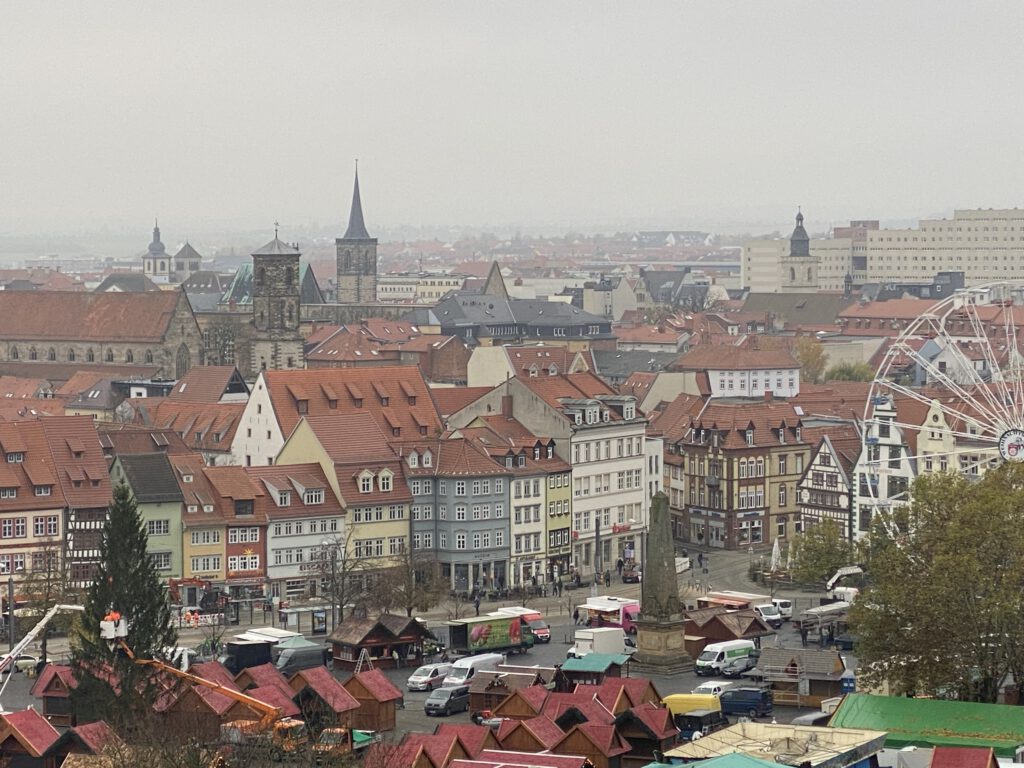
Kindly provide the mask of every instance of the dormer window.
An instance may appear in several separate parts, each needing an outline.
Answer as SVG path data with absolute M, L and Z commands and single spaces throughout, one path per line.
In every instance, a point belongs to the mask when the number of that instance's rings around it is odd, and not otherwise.
M 747 429 L 745 433 L 745 440 L 747 446 L 754 446 L 754 433 L 753 429 Z
M 24 452 L 10 452 L 6 454 L 7 463 L 23 463 L 24 459 Z
M 318 488 L 314 489 L 307 489 L 304 494 L 304 504 L 311 505 L 323 504 L 325 496 L 323 488 Z
M 549 444 L 547 447 L 547 453 L 546 455 L 548 459 L 554 458 L 553 457 L 553 445 Z
M 185 483 L 192 483 L 193 481 L 193 475 L 191 474 L 186 474 L 182 475 L 182 482 Z
M 383 470 L 378 477 L 378 482 L 380 491 L 385 492 L 389 492 L 393 490 L 393 474 L 387 470 Z
M 795 438 L 798 443 L 801 439 L 801 427 L 796 427 L 795 430 Z
M 635 403 L 626 403 L 623 407 L 623 418 L 628 420 L 635 418 Z
M 422 464 L 424 467 L 428 467 L 432 466 L 432 456 L 429 450 L 423 453 L 422 460 Z M 424 430 L 427 428 L 423 427 L 422 429 Z
M 373 489 L 373 472 L 365 471 L 359 476 L 359 487 L 360 493 L 371 493 Z
M 215 510 L 212 504 L 204 504 L 203 507 L 203 512 L 206 513 L 211 513 Z
M 284 490 L 278 492 L 277 503 L 278 507 L 286 507 L 290 506 L 290 500 L 291 496 L 290 491 Z
M 513 464 L 513 457 L 511 456 L 506 456 L 505 459 L 505 467 L 508 468 L 512 468 Z
M 525 454 L 520 454 L 518 457 L 518 466 L 521 467 L 525 467 L 526 463 L 526 458 Z
M 354 407 L 357 408 L 362 408 L 363 406 L 363 399 L 361 398 L 355 398 L 353 402 L 354 402 Z
M 785 431 L 786 433 L 785 427 L 780 427 L 779 432 L 779 443 L 784 445 L 786 441 L 785 436 Z
M 574 415 L 574 423 L 578 425 L 582 423 L 582 415 L 578 412 L 577 411 Z
M 416 451 L 412 451 L 408 457 L 408 466 L 412 468 L 418 467 L 419 463 L 419 459 L 418 455 Z
M 41 497 L 50 496 L 52 492 L 52 485 L 36 485 L 35 488 L 35 495 Z
M 243 499 L 241 500 L 236 500 L 234 504 L 234 511 L 236 516 L 252 516 L 254 513 L 254 503 L 252 499 Z
M 387 407 L 389 404 L 389 397 L 385 396 L 381 396 L 380 400 L 382 406 Z
M 300 414 L 308 414 L 308 400 L 298 400 L 296 404 L 297 408 L 297 412 Z
M 190 513 L 196 513 L 198 510 L 198 505 L 187 505 L 187 512 Z
M 17 487 L 11 487 L 9 488 L 0 488 L 0 499 L 13 499 L 17 497 Z
M 607 409 L 602 412 L 602 421 L 605 422 L 609 422 L 610 420 L 610 413 Z
M 534 446 L 533 452 L 533 456 L 534 460 L 539 460 L 540 458 L 540 446 Z

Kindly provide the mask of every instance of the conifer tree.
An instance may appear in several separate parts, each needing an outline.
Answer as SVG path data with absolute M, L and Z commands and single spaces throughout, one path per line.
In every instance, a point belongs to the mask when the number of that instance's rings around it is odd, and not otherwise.
M 147 533 L 133 497 L 128 487 L 123 483 L 115 487 L 103 534 L 99 562 L 94 581 L 87 590 L 79 633 L 72 641 L 72 664 L 78 685 L 72 693 L 72 704 L 80 718 L 99 718 L 108 720 L 116 728 L 122 729 L 149 712 L 156 692 L 152 669 L 134 663 L 118 648 L 110 649 L 100 637 L 100 622 L 111 610 L 119 613 L 128 621 L 128 636 L 124 640 L 138 659 L 150 659 L 161 656 L 163 649 L 177 644 L 177 631 L 170 623 L 170 611 L 160 579 L 147 551 Z

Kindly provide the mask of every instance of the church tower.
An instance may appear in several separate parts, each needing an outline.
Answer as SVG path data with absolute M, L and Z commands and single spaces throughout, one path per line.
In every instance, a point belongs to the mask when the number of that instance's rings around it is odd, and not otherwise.
M 377 239 L 370 237 L 365 226 L 361 204 L 358 171 L 356 166 L 354 188 L 348 227 L 343 237 L 336 239 L 337 257 L 337 277 L 336 286 L 338 303 L 376 303 L 377 271 Z
M 804 218 L 802 212 L 798 209 L 796 220 L 796 225 L 790 238 L 790 245 L 789 254 L 780 259 L 781 277 L 781 284 L 783 292 L 809 292 L 818 290 L 817 265 L 817 259 L 810 254 L 810 239 L 804 227 Z
M 171 258 L 162 242 L 158 221 L 155 221 L 153 232 L 153 239 L 143 257 L 143 273 L 156 283 L 165 283 L 169 282 L 171 262 Z
M 300 316 L 300 253 L 298 248 L 278 240 L 277 229 L 273 240 L 253 253 L 252 293 L 253 321 L 252 370 L 298 368 L 303 367 L 302 357 L 303 345 L 299 328 Z

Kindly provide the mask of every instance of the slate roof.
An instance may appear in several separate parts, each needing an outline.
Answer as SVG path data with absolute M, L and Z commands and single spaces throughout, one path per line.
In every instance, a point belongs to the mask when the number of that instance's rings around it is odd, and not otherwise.
M 354 240 L 372 240 L 365 227 L 361 203 L 361 199 L 358 175 L 358 170 L 356 170 L 348 226 L 343 239 Z
M 150 454 L 124 455 L 118 457 L 129 486 L 138 502 L 145 503 L 181 502 L 183 498 L 174 472 L 166 455 L 162 453 L 148 453 Z
M 109 341 L 159 343 L 164 339 L 181 295 L 178 291 L 164 291 L 141 293 L 101 293 L 58 291 L 4 292 L 0 293 L 0 338 L 7 342 L 20 341 L 43 345 L 50 341 L 104 342 Z
M 149 277 L 142 273 L 136 272 L 116 272 L 109 275 L 94 289 L 94 293 L 113 292 L 147 292 L 162 290 Z
M 251 305 L 252 301 L 253 274 L 251 260 L 240 265 L 220 300 L 220 304 Z M 322 293 L 317 282 L 313 271 L 308 263 L 302 262 L 299 267 L 300 297 L 301 304 L 321 304 L 325 303 Z
M 655 372 L 663 370 L 680 356 L 675 352 L 654 352 L 643 350 L 592 350 L 595 372 L 603 377 L 616 378 L 626 378 L 635 372 Z

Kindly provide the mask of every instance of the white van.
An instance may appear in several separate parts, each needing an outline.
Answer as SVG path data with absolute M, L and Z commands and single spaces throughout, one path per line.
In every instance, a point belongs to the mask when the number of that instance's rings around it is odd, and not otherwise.
M 452 664 L 452 668 L 442 683 L 442 687 L 449 687 L 468 684 L 476 673 L 480 671 L 496 671 L 498 666 L 505 663 L 505 656 L 497 653 L 491 653 L 465 657 L 457 660 Z
M 722 692 L 733 685 L 731 681 L 719 681 L 715 680 L 702 683 L 692 690 L 692 694 L 700 694 L 720 696 Z
M 783 618 L 777 606 L 772 603 L 753 605 L 753 610 L 770 626 L 775 629 L 779 629 L 783 623 Z
M 773 598 L 772 602 L 778 610 L 780 615 L 783 620 L 790 620 L 793 616 L 793 601 L 785 598 Z
M 718 673 L 725 664 L 737 658 L 749 656 L 755 648 L 753 641 L 747 640 L 734 640 L 707 645 L 697 659 L 695 665 L 695 671 L 697 675 L 709 675 Z

